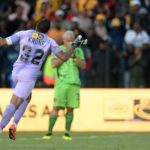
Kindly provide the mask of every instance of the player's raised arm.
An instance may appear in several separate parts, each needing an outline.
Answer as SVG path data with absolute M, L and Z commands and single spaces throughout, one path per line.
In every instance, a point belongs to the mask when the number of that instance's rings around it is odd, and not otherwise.
M 71 58 L 71 54 L 72 55 L 74 51 L 74 47 L 70 47 L 68 51 L 66 52 L 61 51 L 57 54 L 58 58 L 59 58 L 63 61 L 66 61 L 70 56 Z
M 21 32 L 17 32 L 10 36 L 6 38 L 1 38 L 0 36 L 0 46 L 5 46 L 14 44 L 20 40 L 21 34 L 25 31 L 19 31 Z
M 59 66 L 61 64 L 69 58 L 71 57 L 69 56 L 71 56 L 73 52 L 69 49 L 67 52 L 60 51 L 57 55 L 59 57 L 57 58 L 52 59 L 52 66 L 55 67 Z M 86 64 L 85 60 L 80 60 L 79 58 L 75 58 L 74 60 L 73 58 L 74 63 L 81 69 L 85 69 L 86 68 Z
M 53 58 L 51 62 L 52 67 L 54 67 L 54 68 L 58 66 L 64 62 L 65 61 L 60 60 L 62 59 L 57 58 Z
M 69 50 L 65 52 L 61 51 L 56 55 L 63 61 L 66 61 L 70 56 L 71 58 L 71 56 L 73 53 L 75 48 L 79 46 L 81 44 L 81 40 L 82 36 L 80 35 L 78 35 L 76 39 L 71 43 L 68 49 Z

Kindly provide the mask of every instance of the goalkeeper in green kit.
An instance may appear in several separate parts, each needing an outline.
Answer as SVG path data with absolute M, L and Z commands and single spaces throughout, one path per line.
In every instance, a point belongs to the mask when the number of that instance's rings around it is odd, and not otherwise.
M 58 113 L 60 109 L 66 109 L 66 128 L 63 137 L 64 140 L 72 140 L 71 136 L 70 135 L 70 130 L 74 115 L 74 112 L 73 112 L 75 108 L 79 108 L 80 102 L 80 86 L 79 69 L 84 69 L 86 68 L 86 64 L 83 51 L 80 47 L 80 46 L 75 49 L 74 53 L 71 58 L 70 58 L 66 61 L 64 61 L 59 58 L 55 56 L 54 57 L 51 62 L 52 66 L 56 69 L 57 75 L 54 90 L 54 97 L 53 108 L 49 122 L 49 124 L 48 133 L 42 138 L 45 139 L 51 139 L 52 137 L 52 131 L 56 121 L 58 117 Z M 64 44 L 60 46 L 61 50 L 65 52 L 66 52 L 69 47 L 74 40 L 75 36 L 74 32 L 70 31 L 66 31 L 63 35 L 63 42 Z M 81 42 L 81 46 L 86 44 L 88 40 L 84 40 Z

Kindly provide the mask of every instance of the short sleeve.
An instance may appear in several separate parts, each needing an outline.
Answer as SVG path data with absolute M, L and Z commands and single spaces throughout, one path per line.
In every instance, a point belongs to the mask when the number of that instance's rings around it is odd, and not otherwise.
M 17 43 L 19 41 L 20 41 L 22 34 L 23 36 L 23 31 L 19 31 L 21 32 L 17 32 L 10 36 L 6 38 L 7 44 L 10 45 Z
M 52 40 L 51 38 L 51 44 L 50 48 L 53 54 L 54 53 L 56 56 L 61 50 L 58 45 L 55 41 L 56 40 Z

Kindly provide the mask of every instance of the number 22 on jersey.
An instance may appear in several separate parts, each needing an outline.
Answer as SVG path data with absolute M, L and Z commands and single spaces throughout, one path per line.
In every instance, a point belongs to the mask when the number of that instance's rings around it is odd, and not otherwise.
M 35 53 L 31 61 L 30 62 L 33 64 L 37 65 L 41 62 L 40 61 L 42 58 L 44 54 L 44 51 L 40 49 L 37 49 L 35 52 Z M 24 53 L 21 55 L 20 60 L 23 61 L 29 61 L 30 55 L 32 50 L 32 47 L 25 45 L 24 44 L 23 49 Z

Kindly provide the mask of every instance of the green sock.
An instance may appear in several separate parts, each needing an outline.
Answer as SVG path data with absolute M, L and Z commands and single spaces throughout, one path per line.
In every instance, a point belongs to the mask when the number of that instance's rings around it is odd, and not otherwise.
M 71 126 L 73 119 L 73 113 L 67 113 L 66 116 L 66 131 L 64 132 L 69 133 L 70 132 Z
M 52 133 L 52 131 L 58 116 L 57 115 L 53 115 L 50 117 L 49 124 L 48 133 Z

